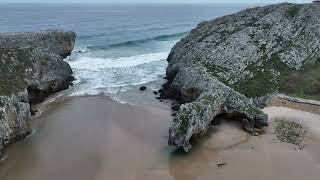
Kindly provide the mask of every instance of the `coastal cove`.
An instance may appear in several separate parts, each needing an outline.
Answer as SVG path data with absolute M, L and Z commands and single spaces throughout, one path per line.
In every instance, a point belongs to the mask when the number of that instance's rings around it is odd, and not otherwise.
M 252 4 L 90 4 L 70 4 L 69 8 L 61 4 L 17 4 L 5 4 L 0 7 L 0 15 L 8 15 L 8 20 L 0 20 L 0 180 L 160 180 L 278 180 L 317 180 L 320 175 L 320 2 L 306 3 L 283 3 L 259 6 Z M 12 32 L 17 29 L 22 32 Z
M 1 56 L 0 67 L 0 152 L 5 145 L 22 139 L 30 133 L 28 118 L 36 113 L 37 109 L 33 110 L 30 105 L 41 102 L 48 96 L 59 91 L 70 88 L 60 94 L 64 96 L 70 96 L 103 94 L 121 102 L 129 102 L 138 100 L 141 104 L 148 100 L 155 101 L 153 94 L 144 99 L 134 91 L 142 84 L 148 85 L 148 91 L 157 90 L 164 82 L 165 70 L 167 63 L 166 58 L 172 46 L 200 21 L 240 10 L 248 6 L 246 5 L 218 6 L 196 5 L 144 5 L 109 5 L 92 4 L 88 6 L 81 4 L 71 4 L 67 7 L 63 4 L 1 4 L 0 9 L 0 16 L 8 18 L 0 21 L 0 39 Z M 168 17 L 172 16 L 176 17 L 168 22 Z M 218 11 L 211 11 L 212 7 Z M 18 29 L 24 33 L 17 33 Z

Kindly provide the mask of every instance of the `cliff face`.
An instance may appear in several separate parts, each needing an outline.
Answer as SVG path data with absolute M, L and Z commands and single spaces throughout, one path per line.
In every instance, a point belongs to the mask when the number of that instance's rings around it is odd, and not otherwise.
M 168 83 L 164 85 L 164 97 L 179 99 L 183 104 L 175 117 L 170 129 L 169 144 L 182 147 L 187 151 L 191 146 L 189 142 L 191 137 L 202 135 L 206 132 L 212 120 L 219 114 L 236 114 L 243 120 L 245 129 L 251 131 L 257 127 L 265 126 L 267 118 L 258 107 L 263 107 L 268 96 L 274 93 L 279 92 L 295 96 L 307 98 L 320 99 L 320 4 L 305 4 L 301 5 L 285 3 L 245 10 L 235 14 L 200 23 L 190 34 L 175 45 L 168 58 L 169 64 L 167 70 Z
M 70 55 L 71 51 L 73 50 L 76 36 L 75 32 L 65 32 L 58 30 L 48 30 L 50 31 L 38 32 L 34 32 L 12 33 L 0 33 L 0 42 L 1 48 L 28 48 L 41 49 L 41 50 L 51 54 L 56 54 L 61 56 L 64 58 Z
M 28 33 L 0 34 L 0 150 L 3 145 L 20 139 L 24 137 L 29 133 L 28 122 L 27 122 L 31 115 L 30 108 L 30 104 L 40 102 L 46 97 L 51 94 L 68 88 L 73 79 L 72 75 L 72 71 L 69 65 L 62 59 L 71 53 L 75 40 L 75 33 L 71 32 L 53 31 L 36 33 Z

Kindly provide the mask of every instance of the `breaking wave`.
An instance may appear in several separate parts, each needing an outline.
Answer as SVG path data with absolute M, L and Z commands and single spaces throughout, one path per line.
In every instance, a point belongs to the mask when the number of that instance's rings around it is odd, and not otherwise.
M 87 48 L 95 50 L 98 49 L 105 49 L 117 47 L 127 47 L 136 46 L 142 44 L 143 44 L 154 41 L 168 41 L 177 40 L 187 35 L 188 32 L 181 32 L 183 33 L 179 33 L 167 35 L 163 35 L 150 38 L 141 39 L 137 40 L 129 41 L 113 44 L 110 45 L 106 47 L 96 46 L 91 46 Z
M 87 95 L 85 94 L 93 95 L 103 93 L 113 93 L 122 92 L 127 90 L 131 87 L 157 80 L 161 79 L 164 77 L 167 64 L 166 59 L 168 55 L 168 52 L 163 52 L 159 53 L 153 53 L 137 55 L 128 57 L 112 58 L 98 58 L 87 56 L 79 56 L 75 59 L 67 59 L 74 72 L 77 79 L 75 83 L 75 87 L 76 91 L 73 95 Z

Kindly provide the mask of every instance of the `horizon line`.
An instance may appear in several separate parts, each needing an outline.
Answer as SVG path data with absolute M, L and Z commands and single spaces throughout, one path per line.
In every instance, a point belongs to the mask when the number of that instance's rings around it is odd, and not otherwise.
M 0 4 L 275 4 L 286 3 L 291 3 L 289 2 L 268 3 L 264 3 L 242 2 L 235 2 L 237 3 L 231 2 L 222 2 L 224 3 L 218 2 L 45 2 L 47 3 L 41 2 L 0 2 Z M 301 4 L 307 4 L 305 3 L 298 3 Z M 293 4 L 295 4 L 294 2 Z

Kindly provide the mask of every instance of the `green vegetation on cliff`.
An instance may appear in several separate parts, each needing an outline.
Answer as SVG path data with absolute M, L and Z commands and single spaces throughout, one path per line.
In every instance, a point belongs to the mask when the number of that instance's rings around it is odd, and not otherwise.
M 320 63 L 311 66 L 307 66 L 298 71 L 294 69 L 290 68 L 278 58 L 273 57 L 270 60 L 263 64 L 263 69 L 260 69 L 253 66 L 248 66 L 247 68 L 253 75 L 253 77 L 249 78 L 230 86 L 239 92 L 246 95 L 248 97 L 258 97 L 263 96 L 270 93 L 277 92 L 287 94 L 291 96 L 302 98 L 320 100 Z
M 21 50 L 0 49 L 0 55 L 1 59 L 0 64 L 0 73 L 2 76 L 2 78 L 0 78 L 0 94 L 3 95 L 9 95 L 13 93 L 19 92 L 25 88 L 26 88 L 26 84 L 25 79 L 26 70 L 33 67 L 32 66 L 29 51 Z
M 280 87 L 279 91 L 282 93 L 301 98 L 310 99 L 320 100 L 320 60 L 316 65 L 309 67 L 306 68 L 301 71 L 294 71 L 289 73 L 287 77 L 283 79 L 283 82 Z

